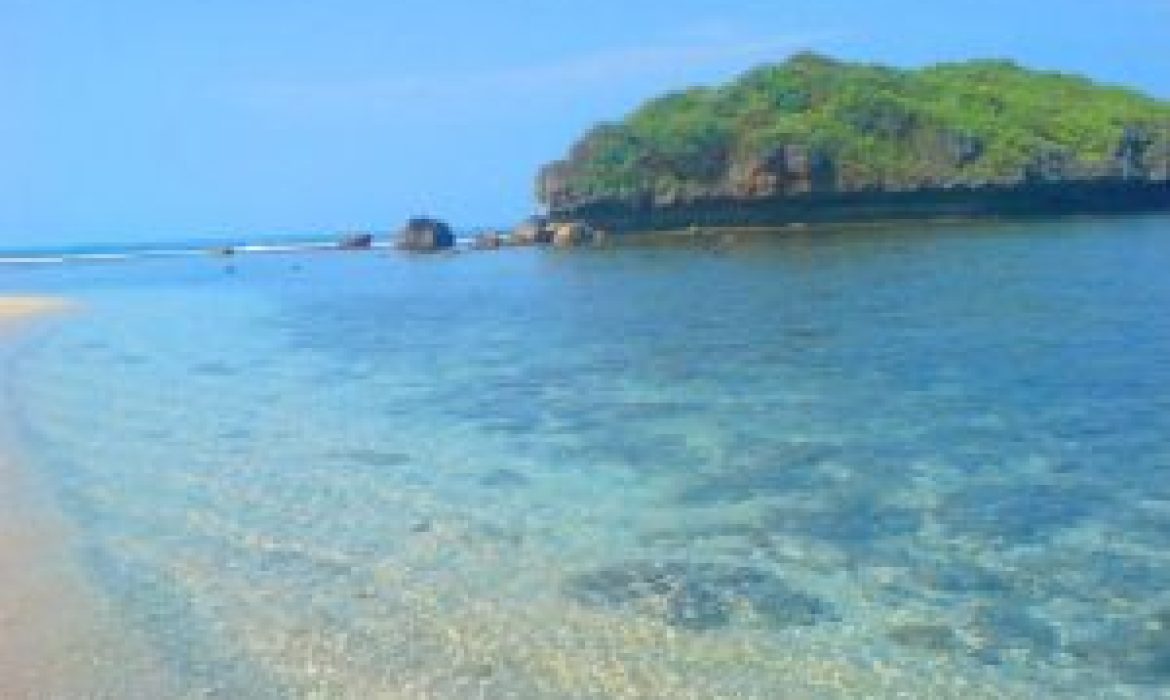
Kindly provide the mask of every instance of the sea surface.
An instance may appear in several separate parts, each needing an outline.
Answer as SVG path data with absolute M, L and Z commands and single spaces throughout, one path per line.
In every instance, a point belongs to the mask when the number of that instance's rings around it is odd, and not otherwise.
M 527 249 L 412 257 L 387 251 L 155 256 L 0 265 L 0 291 L 64 295 L 81 303 L 76 313 L 36 324 L 4 349 L 4 397 L 14 454 L 75 531 L 69 551 L 126 627 L 149 641 L 185 696 L 228 698 L 1170 697 L 1170 217 L 1128 217 L 1031 222 L 787 230 L 709 242 L 661 240 L 575 251 Z

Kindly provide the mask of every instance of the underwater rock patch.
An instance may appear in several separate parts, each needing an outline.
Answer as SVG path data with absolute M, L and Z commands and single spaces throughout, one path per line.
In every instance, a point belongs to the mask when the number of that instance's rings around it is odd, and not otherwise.
M 529 478 L 518 472 L 510 469 L 496 469 L 482 476 L 479 480 L 479 484 L 486 487 L 495 488 L 514 488 L 528 485 L 530 482 Z
M 339 452 L 337 456 L 349 461 L 372 467 L 395 467 L 407 465 L 412 461 L 409 455 L 402 453 L 369 449 L 356 449 Z
M 774 530 L 821 540 L 846 550 L 854 550 L 860 545 L 867 545 L 879 540 L 910 535 L 921 529 L 923 514 L 919 511 L 907 508 L 882 505 L 863 495 L 851 496 L 828 501 L 815 509 L 796 509 L 776 508 L 770 514 L 768 524 Z
M 1123 624 L 1116 625 L 1106 633 L 1092 640 L 1083 640 L 1071 645 L 1069 649 L 1072 654 L 1088 662 L 1103 668 L 1120 677 L 1124 682 L 1143 685 L 1162 685 L 1170 683 L 1170 607 L 1155 611 L 1150 615 L 1130 620 Z
M 971 489 L 951 497 L 939 511 L 940 516 L 953 532 L 1021 541 L 1031 541 L 1049 534 L 1055 530 L 1071 527 L 1090 515 L 1104 501 L 1099 490 L 1084 486 L 1031 485 L 1021 486 L 997 485 Z
M 932 590 L 950 594 L 991 593 L 1000 593 L 1010 590 L 1011 585 L 1005 578 L 994 572 L 975 565 L 959 563 L 940 563 L 918 572 L 917 581 Z
M 887 635 L 889 639 L 901 646 L 926 650 L 938 653 L 951 653 L 962 649 L 962 644 L 956 632 L 950 627 L 939 624 L 906 624 L 891 629 Z
M 245 428 L 233 428 L 222 431 L 219 435 L 220 439 L 232 441 L 243 441 L 252 439 L 255 436 L 252 430 Z
M 823 600 L 794 589 L 777 576 L 757 568 L 704 563 L 637 561 L 612 566 L 572 577 L 566 584 L 566 593 L 573 599 L 590 606 L 633 609 L 658 615 L 669 625 L 695 631 L 710 630 L 728 626 L 737 609 L 746 608 L 770 625 L 778 627 L 807 626 L 835 619 L 832 607 Z
M 1012 605 L 995 605 L 984 608 L 977 614 L 973 626 L 978 636 L 987 642 L 978 655 L 987 663 L 998 663 L 1009 650 L 1022 651 L 1033 657 L 1047 658 L 1060 651 L 1060 639 L 1055 629 L 1026 610 Z
M 198 375 L 207 376 L 230 376 L 237 374 L 237 370 L 233 367 L 227 364 L 219 362 L 207 362 L 194 365 L 191 368 L 191 372 Z
M 747 501 L 759 497 L 817 488 L 825 483 L 826 477 L 817 468 L 838 454 L 836 447 L 825 445 L 801 445 L 772 446 L 750 450 L 734 456 L 717 472 L 708 472 L 681 490 L 678 496 L 679 502 L 692 505 L 704 505 Z
M 1098 595 L 1106 594 L 1114 597 L 1138 601 L 1147 599 L 1162 592 L 1170 578 L 1170 567 L 1158 558 L 1107 552 L 1094 552 L 1080 566 L 1080 570 L 1089 583 L 1067 593 L 1083 595 L 1086 590 Z

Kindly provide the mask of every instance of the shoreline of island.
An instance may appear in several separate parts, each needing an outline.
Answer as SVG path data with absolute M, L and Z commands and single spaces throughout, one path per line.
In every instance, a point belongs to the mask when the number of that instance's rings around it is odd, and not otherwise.
M 714 196 L 664 203 L 651 200 L 631 201 L 605 198 L 552 210 L 549 219 L 555 222 L 580 222 L 611 233 L 626 234 L 703 229 L 782 228 L 794 226 L 931 222 L 938 220 L 984 221 L 1095 215 L 1143 214 L 1170 211 L 1170 180 L 1101 179 L 1072 182 L 939 187 L 894 190 L 832 191 L 754 198 Z

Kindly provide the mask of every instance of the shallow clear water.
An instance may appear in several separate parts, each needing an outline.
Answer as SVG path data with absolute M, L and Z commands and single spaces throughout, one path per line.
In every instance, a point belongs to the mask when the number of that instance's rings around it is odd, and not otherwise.
M 1036 223 L 813 231 L 743 238 L 730 251 L 675 244 L 570 252 L 523 250 L 413 259 L 381 253 L 248 256 L 233 261 L 189 259 L 0 270 L 0 288 L 66 293 L 85 302 L 83 311 L 28 336 L 11 359 L 11 390 L 27 464 L 49 484 L 79 534 L 86 569 L 133 626 L 146 632 L 190 691 L 224 697 L 984 697 L 1159 697 L 1170 686 L 1170 218 L 1149 217 Z

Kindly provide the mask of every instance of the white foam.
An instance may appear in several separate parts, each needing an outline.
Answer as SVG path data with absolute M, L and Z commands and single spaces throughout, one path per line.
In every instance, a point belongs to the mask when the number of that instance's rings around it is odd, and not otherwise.
M 59 264 L 66 261 L 65 257 L 55 256 L 39 256 L 35 257 L 0 257 L 0 264 L 13 265 Z

